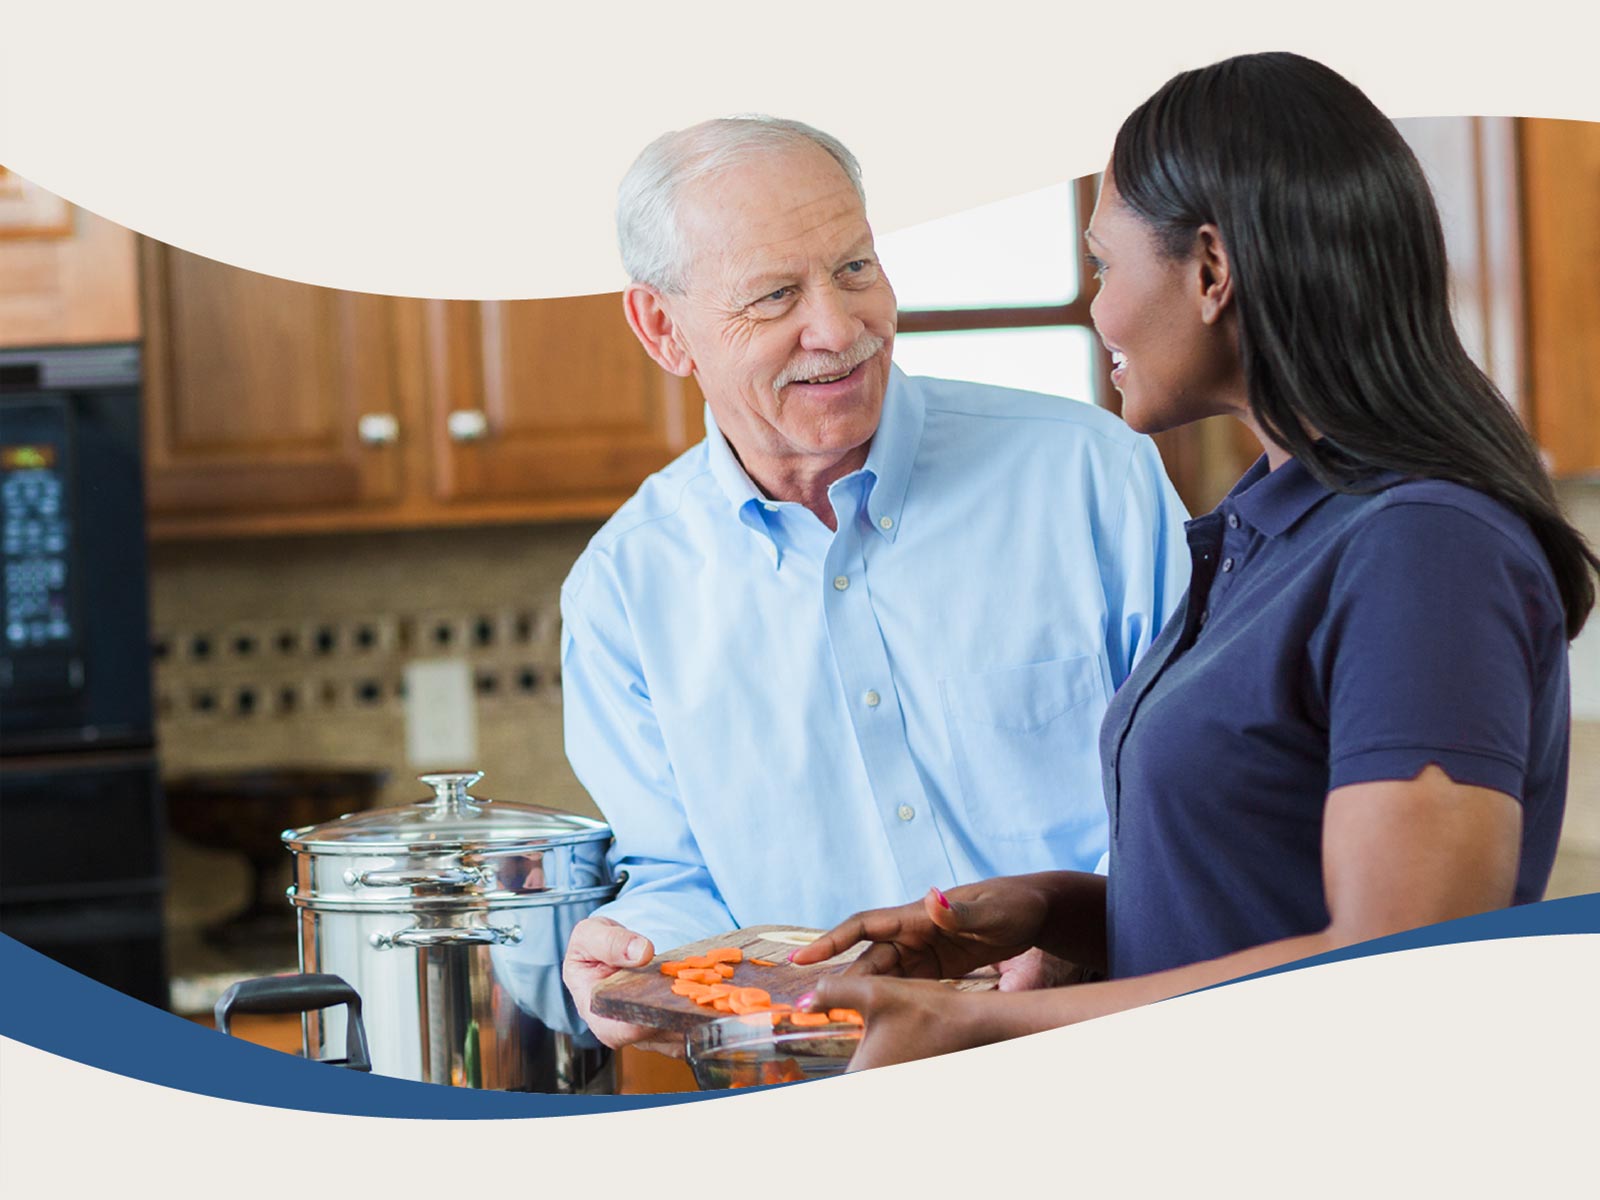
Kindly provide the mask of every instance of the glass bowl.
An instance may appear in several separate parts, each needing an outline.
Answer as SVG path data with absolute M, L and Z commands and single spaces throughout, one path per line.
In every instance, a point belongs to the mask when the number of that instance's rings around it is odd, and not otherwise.
M 700 1090 L 713 1090 L 812 1080 L 843 1074 L 861 1039 L 862 1025 L 842 1022 L 803 1026 L 792 1026 L 783 1014 L 754 1013 L 709 1021 L 686 1035 L 687 1056 Z

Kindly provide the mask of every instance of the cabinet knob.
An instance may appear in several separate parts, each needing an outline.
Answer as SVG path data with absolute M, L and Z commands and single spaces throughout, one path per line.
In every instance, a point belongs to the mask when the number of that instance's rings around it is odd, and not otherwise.
M 399 434 L 399 423 L 395 415 L 384 413 L 362 415 L 358 421 L 358 436 L 362 443 L 369 445 L 387 445 L 397 441 Z
M 486 437 L 489 431 L 489 424 L 486 414 L 481 410 L 463 409 L 451 411 L 447 417 L 447 430 L 451 439 L 459 442 L 480 440 Z

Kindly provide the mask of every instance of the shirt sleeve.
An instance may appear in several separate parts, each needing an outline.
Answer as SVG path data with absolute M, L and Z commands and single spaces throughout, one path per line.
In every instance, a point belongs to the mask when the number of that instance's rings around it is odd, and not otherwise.
M 1325 619 L 1311 647 L 1323 683 L 1329 733 L 1329 789 L 1365 781 L 1413 779 L 1430 764 L 1438 764 L 1457 783 L 1490 788 L 1522 800 L 1529 761 L 1532 717 L 1541 651 L 1561 625 L 1559 605 L 1535 542 L 1525 547 L 1473 513 L 1435 503 L 1399 503 L 1378 511 L 1345 549 L 1334 577 Z
M 1115 687 L 1120 687 L 1178 605 L 1188 588 L 1191 566 L 1184 529 L 1188 514 L 1168 479 L 1154 442 L 1141 436 L 1130 457 L 1117 525 L 1110 546 L 1110 555 L 1102 570 L 1108 603 L 1107 652 Z
M 622 602 L 596 579 L 593 564 L 583 564 L 562 590 L 562 688 L 565 748 L 575 774 L 605 815 L 615 835 L 610 860 L 613 870 L 628 873 L 619 897 L 596 912 L 649 937 L 660 951 L 737 927 L 704 862 L 680 798 Z

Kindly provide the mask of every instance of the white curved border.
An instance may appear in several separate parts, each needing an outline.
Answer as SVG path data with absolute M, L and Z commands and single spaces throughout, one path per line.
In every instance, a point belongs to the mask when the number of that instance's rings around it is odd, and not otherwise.
M 1600 1049 L 1593 1022 L 1600 991 L 1600 935 L 1564 935 L 1446 945 L 1331 964 L 1213 990 L 1085 1025 L 962 1054 L 795 1088 L 643 1111 L 514 1121 L 429 1121 L 351 1117 L 257 1107 L 148 1085 L 0 1039 L 0 1176 L 11 1194 L 112 1194 L 128 1184 L 133 1164 L 157 1164 L 161 1180 L 206 1185 L 211 1194 L 280 1197 L 293 1185 L 313 1194 L 455 1194 L 465 1187 L 508 1195 L 687 1194 L 713 1187 L 772 1196 L 859 1195 L 869 1184 L 890 1186 L 892 1195 L 1072 1194 L 1213 1196 L 1533 1196 L 1578 1194 L 1595 1179 L 1593 1142 Z
M 348 289 L 433 296 L 495 298 L 590 293 L 620 286 L 610 223 L 614 185 L 636 150 L 659 131 L 721 113 L 760 110 L 801 117 L 842 136 L 863 159 L 877 227 L 884 232 L 1098 170 L 1119 120 L 1172 72 L 1242 51 L 1284 47 L 1317 56 L 1354 78 L 1392 115 L 1510 114 L 1600 119 L 1592 51 L 1600 38 L 1596 6 L 1552 1 L 1436 3 L 1352 0 L 1317 8 L 1271 0 L 1142 0 L 1133 18 L 1126 7 L 1031 0 L 888 2 L 801 0 L 769 5 L 698 0 L 552 5 L 493 0 L 446 6 L 431 0 L 290 0 L 248 7 L 205 0 L 4 0 L 0 18 L 0 163 L 91 210 L 180 247 L 259 271 Z

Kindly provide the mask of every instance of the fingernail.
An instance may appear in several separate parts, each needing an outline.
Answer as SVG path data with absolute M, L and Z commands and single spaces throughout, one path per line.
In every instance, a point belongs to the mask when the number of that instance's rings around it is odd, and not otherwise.
M 629 941 L 625 950 L 626 957 L 631 961 L 639 961 L 643 959 L 645 950 L 644 939 L 635 937 Z
M 951 909 L 952 905 L 941 890 L 936 887 L 932 889 L 940 905 L 946 909 Z
M 799 950 L 791 950 L 787 956 L 787 961 L 792 963 Z
M 804 993 L 795 1000 L 796 1009 L 808 1010 L 815 1000 L 815 990 Z

